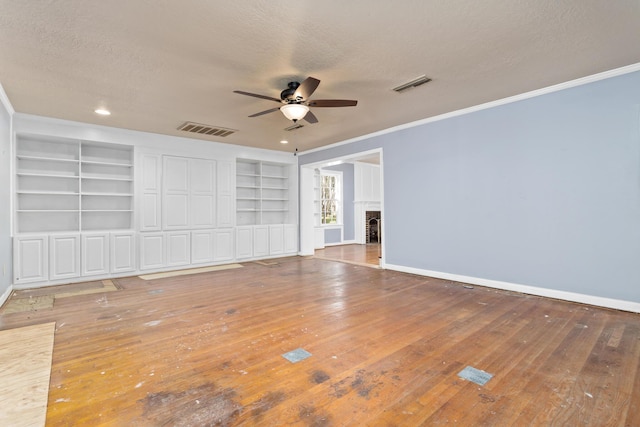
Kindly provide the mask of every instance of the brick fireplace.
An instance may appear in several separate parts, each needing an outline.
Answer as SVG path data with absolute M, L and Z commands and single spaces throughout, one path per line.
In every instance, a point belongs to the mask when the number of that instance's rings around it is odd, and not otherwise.
M 366 243 L 381 243 L 381 211 L 366 211 L 365 216 L 365 235 Z

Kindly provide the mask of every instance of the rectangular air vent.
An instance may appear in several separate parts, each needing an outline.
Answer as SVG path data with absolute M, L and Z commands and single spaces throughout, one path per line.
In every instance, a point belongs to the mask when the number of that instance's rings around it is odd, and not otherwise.
M 186 122 L 177 128 L 177 129 L 182 131 L 204 135 L 226 137 L 238 131 L 236 130 L 212 126 L 198 123 L 190 122 Z
M 429 82 L 431 81 L 431 79 L 427 77 L 425 76 L 427 75 L 423 75 L 409 82 L 403 84 L 392 89 L 397 92 L 402 92 L 411 88 L 413 88 Z
M 284 130 L 289 131 L 293 131 L 301 128 L 305 126 L 304 125 L 297 123 L 293 125 L 284 129 Z

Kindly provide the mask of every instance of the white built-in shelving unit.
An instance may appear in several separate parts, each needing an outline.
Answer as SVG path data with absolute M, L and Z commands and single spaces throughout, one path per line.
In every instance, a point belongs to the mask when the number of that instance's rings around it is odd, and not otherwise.
M 289 200 L 289 165 L 252 160 L 238 159 L 236 165 L 236 219 L 237 225 L 251 225 L 284 224 L 288 223 L 290 207 Z
M 130 146 L 106 144 L 32 135 L 17 135 L 16 148 L 16 233 L 66 232 L 132 229 L 133 191 L 133 152 Z

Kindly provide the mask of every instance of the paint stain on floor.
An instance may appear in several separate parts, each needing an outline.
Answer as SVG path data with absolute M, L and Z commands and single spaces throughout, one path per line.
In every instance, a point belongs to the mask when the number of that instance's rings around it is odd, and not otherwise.
M 311 378 L 311 382 L 315 384 L 320 384 L 330 379 L 330 376 L 325 372 L 321 370 L 317 370 L 312 373 Z
M 252 404 L 253 410 L 252 408 L 251 414 L 256 422 L 260 421 L 264 418 L 264 414 L 268 411 L 282 402 L 286 399 L 285 393 L 281 391 L 277 391 L 275 392 L 269 392 L 264 396 L 257 401 Z
M 329 414 L 323 413 L 319 411 L 314 407 L 310 405 L 304 405 L 300 407 L 299 414 L 300 419 L 305 425 L 313 427 L 324 427 L 332 425 L 331 418 Z
M 372 396 L 372 391 L 377 387 L 383 385 L 383 382 L 379 380 L 386 374 L 386 371 L 382 371 L 378 374 L 372 372 L 368 372 L 364 370 L 358 370 L 354 376 L 349 376 L 338 382 L 330 385 L 333 390 L 331 395 L 337 398 L 340 398 L 352 391 L 356 392 L 359 397 L 369 400 Z M 373 395 L 377 398 L 377 392 Z
M 154 425 L 169 425 L 177 427 L 188 426 L 230 426 L 244 408 L 235 401 L 236 393 L 232 388 L 218 388 L 215 384 L 207 383 L 200 386 L 179 392 L 167 391 L 148 394 L 146 398 L 138 401 L 144 405 L 143 417 Z

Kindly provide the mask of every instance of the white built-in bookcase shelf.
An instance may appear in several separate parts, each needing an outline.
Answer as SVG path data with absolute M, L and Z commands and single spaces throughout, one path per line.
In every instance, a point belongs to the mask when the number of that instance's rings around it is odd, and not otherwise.
M 236 215 L 237 225 L 286 224 L 289 220 L 290 205 L 289 200 L 289 165 L 245 159 L 237 159 L 236 166 Z
M 45 232 L 67 232 L 97 230 L 132 229 L 133 191 L 133 150 L 130 146 L 82 141 L 36 135 L 18 135 L 16 143 L 16 233 Z

